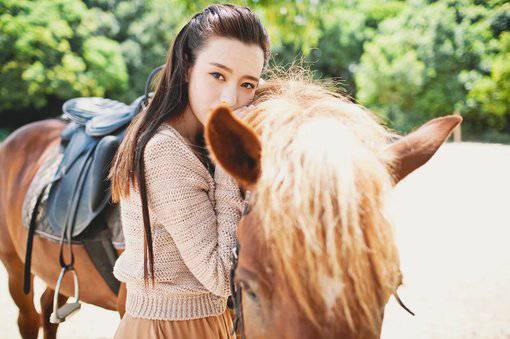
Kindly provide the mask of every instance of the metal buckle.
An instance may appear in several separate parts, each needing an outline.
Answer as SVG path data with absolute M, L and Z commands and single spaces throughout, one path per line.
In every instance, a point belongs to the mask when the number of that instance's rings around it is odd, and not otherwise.
M 236 260 L 238 259 L 238 251 L 237 246 L 234 246 L 232 249 L 233 258 Z
M 243 208 L 242 215 L 245 216 L 250 212 L 250 205 L 251 195 L 252 195 L 251 191 L 246 191 L 245 193 L 245 197 L 243 203 Z

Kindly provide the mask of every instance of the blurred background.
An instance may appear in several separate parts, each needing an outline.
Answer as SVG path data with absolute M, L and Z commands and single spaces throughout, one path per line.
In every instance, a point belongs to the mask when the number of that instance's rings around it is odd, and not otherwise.
M 272 45 L 272 65 L 287 65 L 297 58 L 302 59 L 317 77 L 332 77 L 339 80 L 343 91 L 387 120 L 389 126 L 405 133 L 433 117 L 456 113 L 463 115 L 462 140 L 510 143 L 510 3 L 506 0 L 329 0 L 246 0 L 232 2 L 248 6 L 258 14 L 269 32 Z M 17 127 L 32 121 L 59 115 L 64 100 L 80 96 L 98 96 L 116 99 L 129 103 L 142 93 L 145 80 L 151 70 L 164 62 L 167 49 L 177 32 L 193 14 L 208 5 L 211 1 L 159 0 L 41 0 L 34 1 L 0 0 L 0 140 Z

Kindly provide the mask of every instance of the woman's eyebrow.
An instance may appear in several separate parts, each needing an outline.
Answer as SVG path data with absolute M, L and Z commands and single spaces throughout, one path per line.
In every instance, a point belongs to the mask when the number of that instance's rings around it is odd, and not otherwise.
M 218 63 L 211 62 L 210 64 L 214 66 L 218 67 L 225 70 L 226 71 L 230 73 L 233 73 L 233 70 L 230 68 L 222 64 Z M 259 80 L 259 78 L 249 75 L 244 75 L 243 77 L 247 78 L 256 82 L 260 81 Z

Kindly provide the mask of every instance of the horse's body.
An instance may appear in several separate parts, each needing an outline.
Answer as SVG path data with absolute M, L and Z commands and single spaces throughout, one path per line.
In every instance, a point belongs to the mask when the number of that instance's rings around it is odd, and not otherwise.
M 48 322 L 52 309 L 54 290 L 60 272 L 59 257 L 59 244 L 36 235 L 34 239 L 31 268 L 32 280 L 34 275 L 42 279 L 48 286 L 41 299 L 41 316 L 35 311 L 33 300 L 33 289 L 27 296 L 23 292 L 23 271 L 28 229 L 22 225 L 22 206 L 25 195 L 34 176 L 44 159 L 46 150 L 60 141 L 59 133 L 66 124 L 58 119 L 50 119 L 29 124 L 20 128 L 8 136 L 0 146 L 0 257 L 8 273 L 9 291 L 19 310 L 18 324 L 22 338 L 36 338 L 40 326 L 43 326 L 45 338 L 55 338 L 57 326 Z M 83 246 L 73 245 L 76 272 L 79 278 L 80 290 L 80 300 L 111 310 L 118 310 L 122 315 L 125 295 L 123 286 L 118 297 L 112 292 L 94 266 Z M 69 297 L 74 295 L 72 275 L 65 275 L 60 291 L 59 303 L 64 303 Z

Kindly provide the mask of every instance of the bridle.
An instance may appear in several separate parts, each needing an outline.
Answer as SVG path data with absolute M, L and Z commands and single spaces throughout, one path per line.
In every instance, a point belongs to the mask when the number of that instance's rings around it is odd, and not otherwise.
M 236 236 L 236 243 L 232 250 L 232 266 L 230 272 L 230 287 L 231 295 L 235 317 L 234 316 L 232 335 L 239 330 L 240 335 L 241 339 L 245 339 L 244 328 L 244 321 L 242 311 L 242 287 L 238 284 L 235 283 L 235 272 L 238 266 L 239 254 L 240 246 L 238 238 Z M 245 195 L 244 204 L 242 213 L 242 217 L 248 215 L 250 211 L 250 204 L 251 192 L 246 190 Z
M 238 284 L 235 283 L 235 272 L 238 266 L 240 246 L 238 239 L 236 237 L 236 243 L 232 250 L 232 266 L 230 272 L 230 289 L 235 317 L 234 316 L 232 335 L 233 335 L 239 330 L 241 339 L 246 339 L 244 331 L 244 322 L 242 310 L 242 287 Z M 245 194 L 244 204 L 242 213 L 242 217 L 247 216 L 251 211 L 250 199 L 252 195 L 250 191 L 246 191 Z M 396 290 L 392 293 L 399 305 L 406 311 L 413 316 L 415 315 L 401 300 Z

